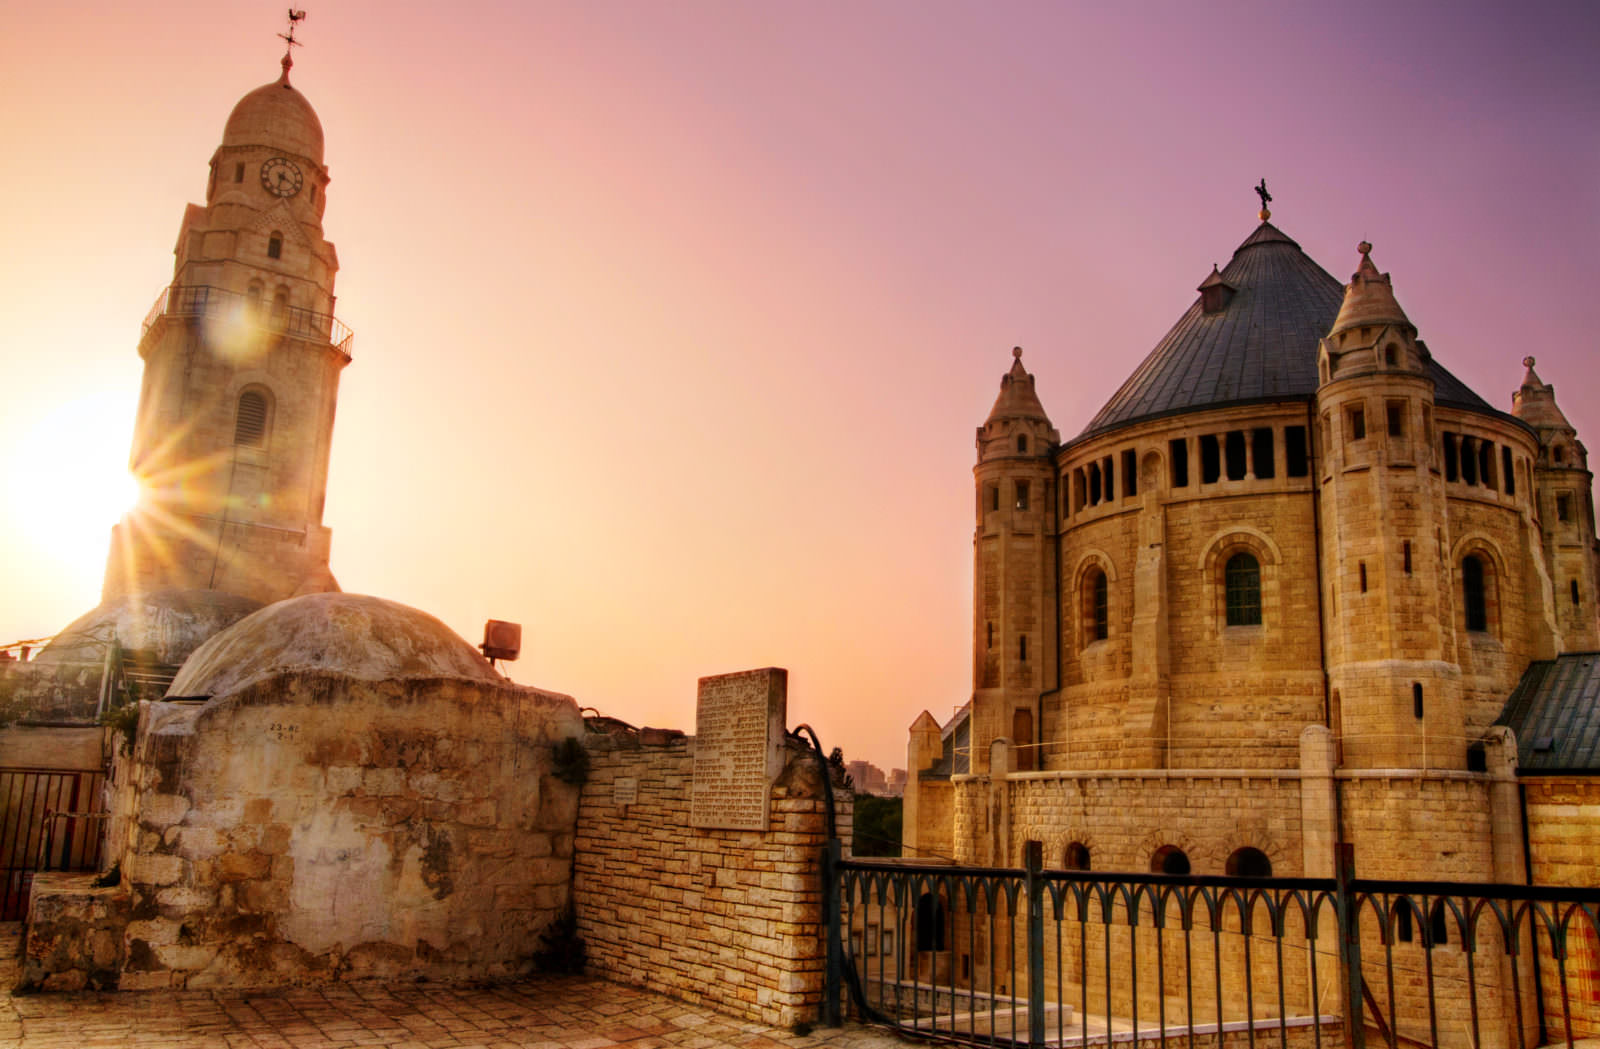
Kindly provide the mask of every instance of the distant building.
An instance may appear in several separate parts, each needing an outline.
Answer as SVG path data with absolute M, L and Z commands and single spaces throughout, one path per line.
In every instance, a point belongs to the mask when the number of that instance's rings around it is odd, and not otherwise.
M 868 761 L 856 760 L 847 763 L 847 771 L 857 792 L 878 795 L 884 795 L 887 791 L 887 781 L 885 775 L 881 769 Z

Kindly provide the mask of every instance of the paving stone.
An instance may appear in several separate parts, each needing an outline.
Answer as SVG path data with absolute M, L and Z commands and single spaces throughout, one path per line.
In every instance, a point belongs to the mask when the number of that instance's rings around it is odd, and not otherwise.
M 15 998 L 0 992 L 0 1046 L 22 1049 L 92 1049 L 138 1045 L 142 1049 L 546 1049 L 833 1049 L 887 1049 L 905 1044 L 888 1033 L 861 1027 L 817 1031 L 805 1037 L 737 1019 L 643 990 L 588 977 L 560 977 L 493 987 L 428 987 L 364 984 L 260 990 L 73 992 Z M 16 959 L 0 958 L 0 987 L 13 987 L 17 977 Z

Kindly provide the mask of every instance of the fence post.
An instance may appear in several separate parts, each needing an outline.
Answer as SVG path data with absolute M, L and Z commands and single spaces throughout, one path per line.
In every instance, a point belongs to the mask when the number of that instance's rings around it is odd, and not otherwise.
M 1357 901 L 1350 885 L 1355 876 L 1353 844 L 1341 842 L 1336 845 L 1335 857 L 1336 909 L 1340 958 L 1343 977 L 1341 985 L 1346 1031 L 1346 1044 L 1353 1049 L 1364 1049 L 1363 996 Z
M 1045 1039 L 1044 934 L 1044 890 L 1042 843 L 1036 840 L 1026 842 L 1025 851 L 1026 889 L 1028 905 L 1027 920 L 1029 1046 L 1043 1047 Z
M 842 963 L 841 940 L 841 914 L 838 865 L 841 859 L 841 844 L 839 839 L 831 837 L 823 847 L 821 861 L 823 900 L 823 919 L 825 942 L 825 970 L 821 1021 L 824 1026 L 837 1027 L 842 1024 L 841 995 L 841 975 Z

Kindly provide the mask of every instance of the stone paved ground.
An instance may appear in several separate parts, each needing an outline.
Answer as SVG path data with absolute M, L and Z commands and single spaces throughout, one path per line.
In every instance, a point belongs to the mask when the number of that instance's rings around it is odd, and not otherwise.
M 414 984 L 404 986 L 355 984 L 262 991 L 86 992 L 10 997 L 18 973 L 15 958 L 0 959 L 0 1046 L 27 1049 L 122 1049 L 347 1049 L 351 1047 L 389 1047 L 393 1049 L 646 1049 L 807 1049 L 824 1046 L 846 1049 L 897 1049 L 905 1044 L 889 1033 L 855 1026 L 817 1030 L 806 1036 L 744 1022 L 645 991 L 584 977 L 556 977 L 510 985 L 477 988 Z

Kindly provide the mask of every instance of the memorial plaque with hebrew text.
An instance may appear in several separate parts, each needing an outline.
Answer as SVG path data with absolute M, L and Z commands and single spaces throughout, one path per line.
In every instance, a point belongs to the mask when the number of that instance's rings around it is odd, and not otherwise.
M 767 831 L 770 793 L 773 781 L 781 773 L 783 739 L 786 726 L 786 671 L 778 667 L 704 678 L 699 681 L 691 797 L 691 823 L 693 827 Z

